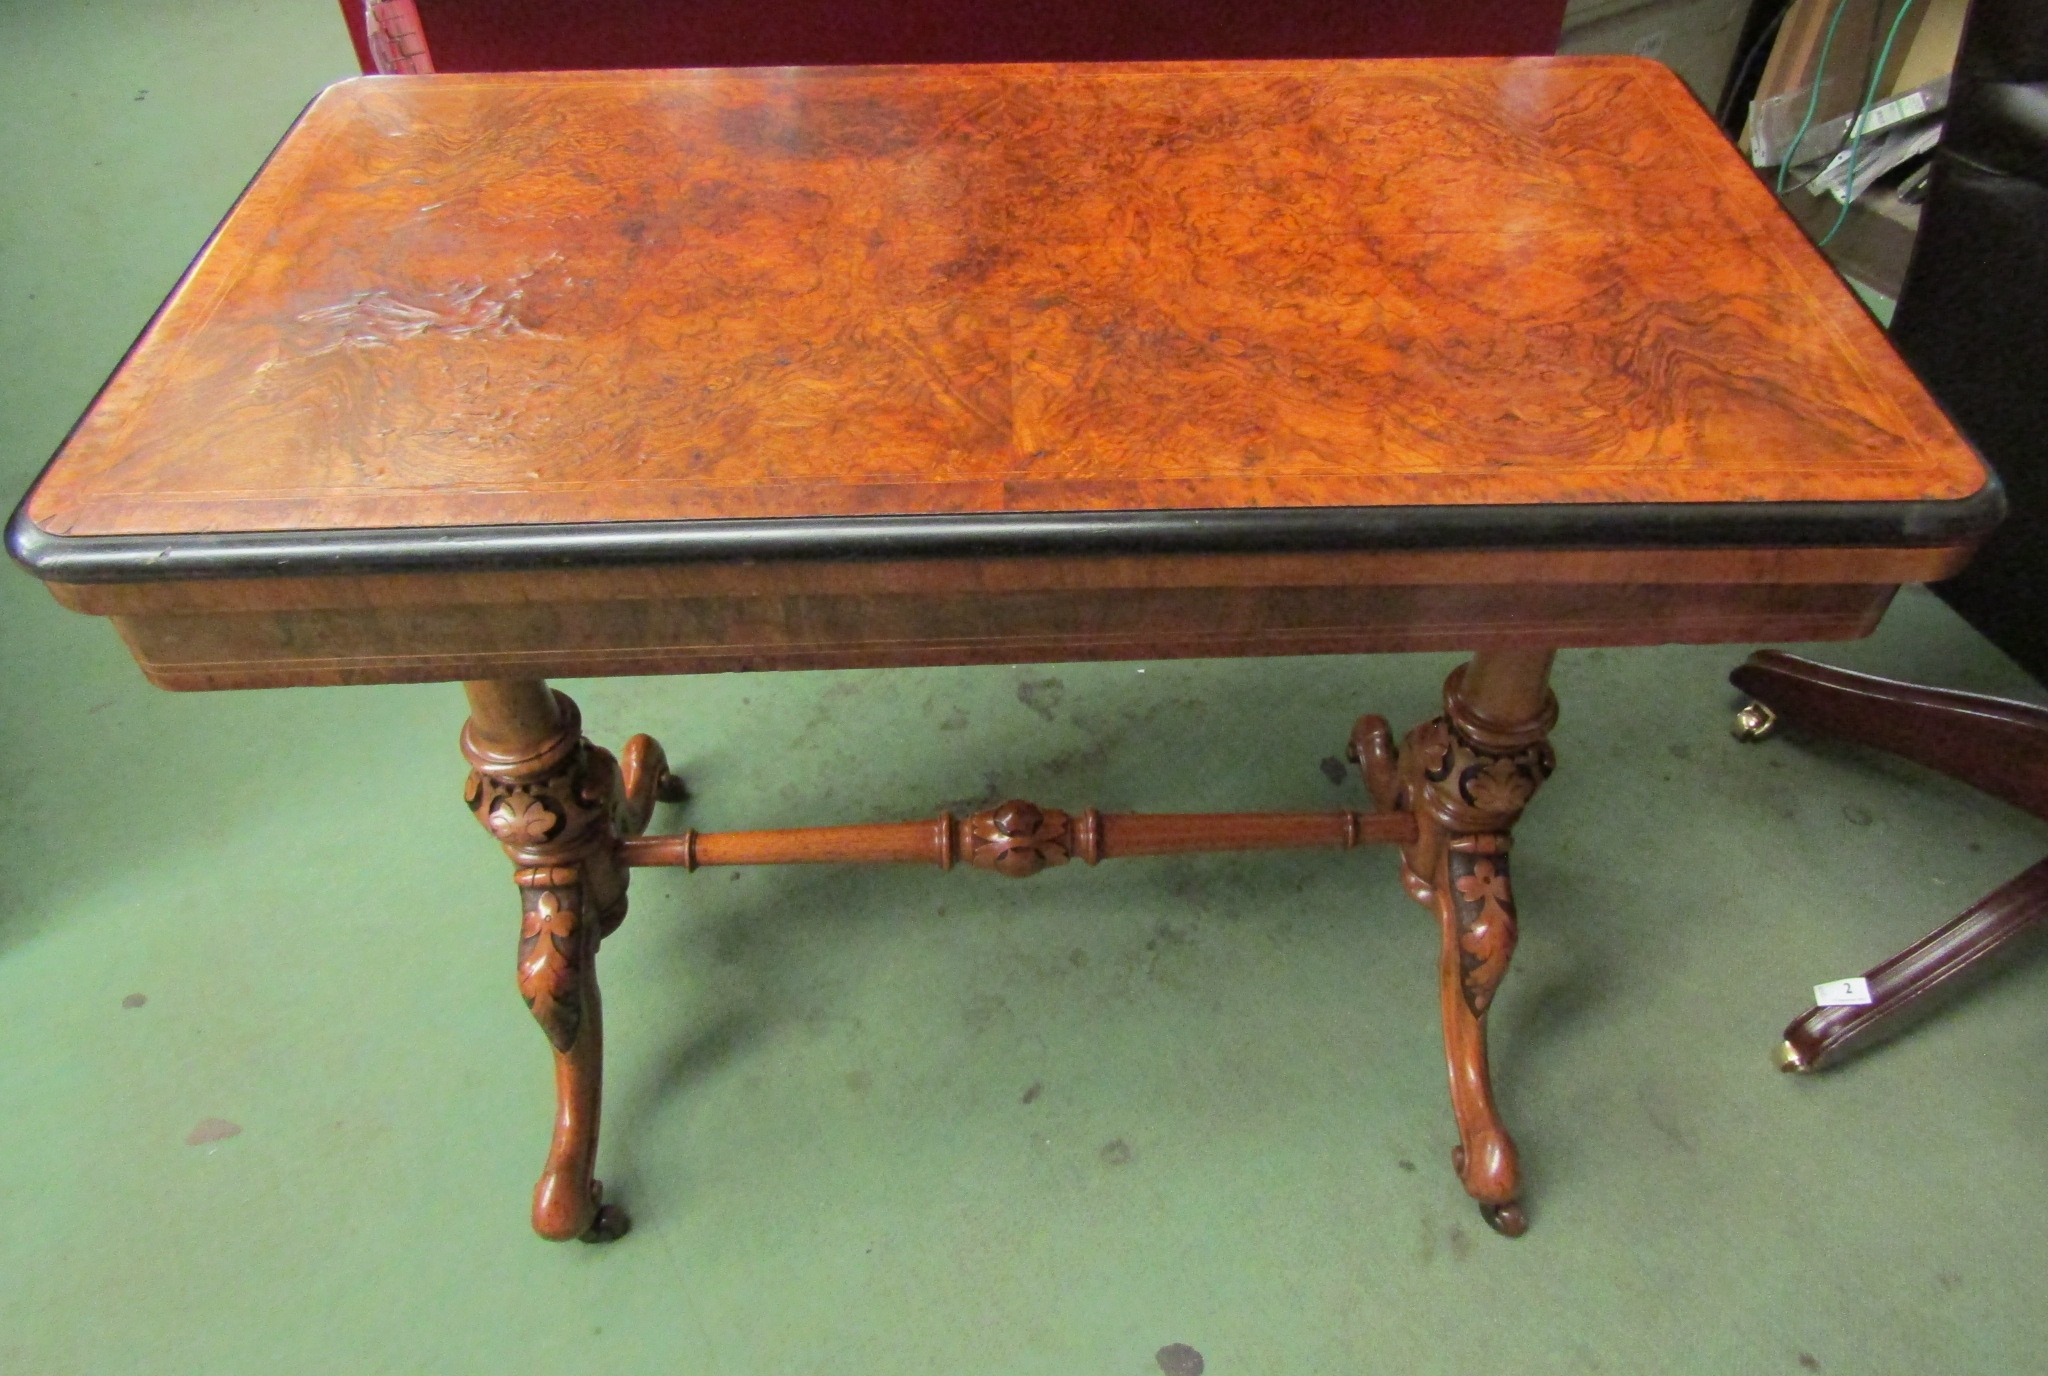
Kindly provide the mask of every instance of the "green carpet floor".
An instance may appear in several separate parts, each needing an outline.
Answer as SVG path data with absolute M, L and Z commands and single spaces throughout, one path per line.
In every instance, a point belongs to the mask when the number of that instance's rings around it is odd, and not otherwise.
M 1518 834 L 1524 942 L 1494 1015 L 1500 1098 L 1526 1153 L 1533 1231 L 1512 1243 L 1489 1234 L 1451 1178 L 1429 918 L 1400 894 L 1388 854 L 1135 861 L 1013 884 L 976 873 L 837 869 L 645 874 L 604 963 L 611 1054 L 603 1171 L 637 1223 L 615 1247 L 549 1246 L 528 1235 L 525 1208 L 552 1110 L 545 1044 L 511 988 L 516 904 L 501 854 L 462 809 L 453 686 L 175 696 L 146 687 L 106 624 L 60 611 L 27 576 L 0 569 L 0 1162 L 0 1373 L 320 1373 L 1158 1373 L 1164 1346 L 1198 1349 L 1209 1373 L 2006 1373 L 2048 1370 L 2037 1244 L 2048 1183 L 2048 966 L 2026 960 L 1890 1047 L 1814 1080 L 1778 1075 L 1769 1053 L 1814 981 L 1858 972 L 2039 857 L 2048 828 L 1905 764 L 1814 742 L 1733 743 L 1724 674 L 1748 646 L 1568 653 L 1559 664 L 1561 767 Z M 700 828 L 926 815 L 941 801 L 1020 793 L 1054 805 L 1169 809 L 1359 805 L 1319 770 L 1363 709 L 1409 721 L 1432 710 L 1446 656 L 572 682 L 595 736 L 659 733 L 697 789 Z M 0 485 L 11 502 L 57 442 L 296 109 L 352 60 L 332 3 L 0 3 Z M 1828 651 L 1839 662 L 1986 691 L 2038 692 L 1927 594 L 1909 591 L 1875 639 Z

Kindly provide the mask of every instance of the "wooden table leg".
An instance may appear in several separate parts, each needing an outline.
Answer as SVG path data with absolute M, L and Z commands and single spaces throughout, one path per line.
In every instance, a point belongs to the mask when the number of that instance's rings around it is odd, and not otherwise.
M 1760 741 L 1780 723 L 1900 756 L 1955 778 L 2038 816 L 2048 819 L 2048 710 L 2037 705 L 1906 683 L 1840 669 L 1768 648 L 1757 652 L 1730 674 L 1730 682 L 1753 699 L 1737 716 L 1737 739 Z M 1902 1024 L 1915 1005 L 1953 987 L 2015 941 L 2048 920 L 2048 861 L 2042 861 L 1990 894 L 1948 924 L 1865 973 L 1872 1002 L 1865 1006 L 1811 1008 L 1787 1026 L 1776 1057 L 1781 1069 L 1797 1072 L 1821 1069 Z
M 584 739 L 576 704 L 538 679 L 468 682 L 471 716 L 462 733 L 462 749 L 471 766 L 465 797 L 472 810 L 512 858 L 523 907 L 518 969 L 519 989 L 554 1049 L 558 1105 L 553 1140 L 533 1200 L 533 1226 L 545 1238 L 609 1241 L 625 1233 L 630 1221 L 617 1205 L 603 1202 L 601 1182 L 593 1178 L 601 1106 L 602 1020 L 595 961 L 599 944 L 626 916 L 628 870 L 618 857 L 618 841 L 643 831 L 657 799 L 682 796 L 659 745 L 644 735 L 628 741 L 622 763 Z
M 1811 1007 L 1786 1028 L 1776 1056 L 1779 1068 L 1791 1073 L 1821 1070 L 1891 1031 L 1924 1004 L 1963 981 L 2012 944 L 2048 922 L 2048 860 L 2042 860 L 2000 887 L 1944 926 L 1864 974 L 1872 1001 L 1866 1006 Z
M 1900 756 L 1956 779 L 2048 820 L 2048 707 L 1901 682 L 1832 667 L 1776 650 L 1756 651 L 1730 674 L 1730 683 L 1755 701 L 1738 716 L 1738 739 L 1760 740 L 1777 722 Z M 1752 711 L 1758 703 L 1766 710 L 1760 716 Z
M 1480 652 L 1446 680 L 1444 713 L 1412 730 L 1397 752 L 1385 719 L 1366 716 L 1354 730 L 1352 749 L 1381 808 L 1412 812 L 1418 823 L 1418 839 L 1403 850 L 1403 879 L 1411 895 L 1435 911 L 1441 928 L 1440 995 L 1451 1096 L 1460 1139 L 1453 1153 L 1453 1167 L 1489 1225 L 1509 1237 L 1526 1231 L 1515 1147 L 1494 1105 L 1487 1059 L 1485 1017 L 1509 964 L 1517 934 L 1508 860 L 1512 824 L 1555 763 L 1546 736 L 1558 713 L 1547 679 L 1554 651 L 1517 649 Z

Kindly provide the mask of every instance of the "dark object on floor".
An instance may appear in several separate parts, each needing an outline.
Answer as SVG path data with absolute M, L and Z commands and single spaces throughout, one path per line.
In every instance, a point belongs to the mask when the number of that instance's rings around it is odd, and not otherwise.
M 794 0 L 697 0 L 683 4 L 638 0 L 414 0 L 418 15 L 435 71 L 490 71 L 900 63 L 1529 55 L 1554 53 L 1562 23 L 1564 0 L 1472 0 L 1449 6 L 1430 0 L 1376 0 L 1340 5 L 1314 0 L 1245 5 L 1226 0 L 1036 0 L 992 5 L 920 0 L 857 4 Z M 366 33 L 364 0 L 339 0 L 365 74 L 380 71 Z
M 2048 620 L 2037 611 L 2040 592 L 2048 583 L 2048 373 L 2048 120 L 2043 117 L 2043 83 L 2048 81 L 2048 7 L 2035 0 L 1975 0 L 1958 55 L 1950 112 L 1917 242 L 1896 309 L 1892 334 L 1903 356 L 2004 482 L 2011 504 L 2010 517 L 1963 574 L 1935 588 L 1961 615 L 2037 678 L 2048 680 Z
M 1732 683 L 1754 700 L 1738 717 L 1737 735 L 1758 740 L 1782 723 L 1890 752 L 1942 772 L 2040 817 L 2048 818 L 2048 708 L 1958 692 L 1921 687 L 1823 666 L 1782 652 L 1767 650 L 1755 653 L 1729 676 Z M 1790 1072 L 1820 1069 L 1897 1025 L 1901 1015 L 1976 967 L 2048 916 L 2048 860 L 2040 861 L 1920 942 L 1865 973 L 1873 1001 L 1868 1006 L 1813 1008 L 1790 1023 L 1779 1051 L 1779 1065 Z

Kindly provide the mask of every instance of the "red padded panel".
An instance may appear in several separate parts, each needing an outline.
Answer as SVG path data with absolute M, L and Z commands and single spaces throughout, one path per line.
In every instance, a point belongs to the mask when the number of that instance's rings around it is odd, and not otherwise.
M 577 0 L 419 0 L 418 6 L 436 70 L 446 72 L 652 67 L 802 65 L 920 62 L 1063 61 L 1543 54 L 1555 51 L 1565 0 L 1070 0 L 1016 0 L 998 5 L 951 0 L 895 0 L 888 4 L 849 4 L 842 0 Z M 339 0 L 365 71 L 373 70 L 363 35 L 363 0 Z

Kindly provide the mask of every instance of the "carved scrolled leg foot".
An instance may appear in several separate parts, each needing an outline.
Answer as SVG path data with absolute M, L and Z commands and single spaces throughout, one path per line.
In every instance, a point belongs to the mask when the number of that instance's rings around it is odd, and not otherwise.
M 554 1049 L 558 1106 L 552 1143 L 532 1200 L 535 1231 L 555 1241 L 583 1237 L 595 1222 L 602 1192 L 592 1176 L 601 1108 L 602 1072 L 602 1022 L 595 959 L 600 933 L 595 914 L 585 912 L 585 898 L 571 868 L 522 869 L 517 877 L 527 897 L 519 947 L 518 988 Z
M 633 820 L 632 831 L 623 834 L 637 835 L 644 830 L 656 803 L 679 803 L 686 800 L 688 792 L 683 780 L 671 772 L 664 750 L 655 739 L 645 734 L 637 734 L 629 739 L 620 753 L 619 767 L 627 817 Z
M 545 1238 L 602 1241 L 622 1235 L 628 1225 L 624 1213 L 602 1201 L 602 1187 L 593 1176 L 601 1108 L 603 1027 L 596 967 L 599 944 L 625 917 L 627 870 L 618 857 L 618 842 L 643 830 L 668 772 L 660 746 L 644 735 L 629 741 L 623 765 L 584 739 L 575 703 L 537 681 L 468 683 L 472 714 L 461 741 L 471 768 L 465 798 L 481 823 L 500 841 L 513 862 L 523 907 L 517 975 L 520 991 L 554 1052 L 557 1108 L 553 1139 L 533 1198 L 533 1226 Z
M 1454 837 L 1448 844 L 1433 885 L 1442 935 L 1439 977 L 1441 1009 L 1454 1115 L 1460 1139 L 1452 1160 L 1463 1188 L 1487 1211 L 1514 1205 L 1520 1188 L 1517 1152 L 1493 1102 L 1484 1018 L 1509 964 L 1517 933 L 1507 866 L 1507 837 L 1497 835 Z
M 1403 850 L 1403 879 L 1411 895 L 1432 908 L 1440 923 L 1440 1000 L 1452 1106 L 1460 1139 L 1451 1159 L 1461 1183 L 1491 1227 L 1509 1237 L 1526 1231 L 1516 1150 L 1494 1103 L 1487 1053 L 1485 1018 L 1507 969 L 1518 934 L 1508 863 L 1510 827 L 1555 764 L 1546 736 L 1558 709 L 1546 685 L 1551 652 L 1514 650 L 1481 653 L 1446 680 L 1444 714 L 1414 729 L 1396 752 L 1384 721 L 1368 716 L 1353 730 L 1352 751 L 1380 808 L 1410 812 L 1417 820 L 1417 840 Z

